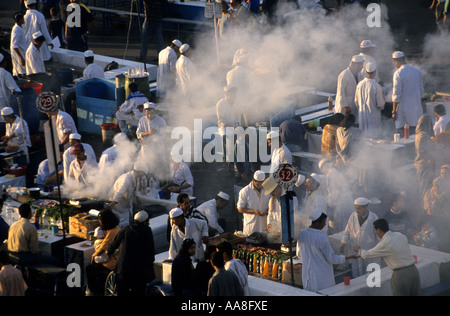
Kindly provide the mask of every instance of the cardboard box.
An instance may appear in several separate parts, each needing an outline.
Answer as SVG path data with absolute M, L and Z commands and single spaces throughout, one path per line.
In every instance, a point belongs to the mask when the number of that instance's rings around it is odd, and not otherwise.
M 224 232 L 226 233 L 223 233 L 218 236 L 209 238 L 209 244 L 212 245 L 216 246 L 221 243 L 221 242 L 226 241 L 230 242 L 232 244 L 236 244 L 245 242 L 245 238 L 241 237 L 238 236 L 233 233 L 229 232 Z
M 291 265 L 290 260 L 287 260 L 283 262 L 282 276 L 282 283 L 288 284 L 292 285 Z M 294 278 L 294 284 L 300 286 L 302 286 L 302 264 L 301 262 L 297 260 L 293 260 Z
M 88 232 L 93 231 L 99 226 L 99 220 L 92 216 L 87 213 L 80 213 L 76 215 L 69 217 L 69 234 L 71 234 L 88 240 Z

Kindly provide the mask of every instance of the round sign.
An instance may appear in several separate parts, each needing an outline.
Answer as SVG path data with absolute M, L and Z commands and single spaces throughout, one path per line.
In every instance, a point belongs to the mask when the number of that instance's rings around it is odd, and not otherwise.
M 296 180 L 298 175 L 298 173 L 297 169 L 293 166 L 289 164 L 280 164 L 278 168 L 274 174 L 274 179 L 278 182 L 280 186 L 287 190 L 291 187 Z
M 37 97 L 36 101 L 36 105 L 39 111 L 45 113 L 50 112 L 56 110 L 57 107 L 56 96 L 53 92 L 41 92 L 41 94 Z

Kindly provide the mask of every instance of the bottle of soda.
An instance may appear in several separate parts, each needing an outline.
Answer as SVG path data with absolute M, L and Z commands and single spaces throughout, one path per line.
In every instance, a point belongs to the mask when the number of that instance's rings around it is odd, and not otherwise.
M 328 109 L 330 112 L 333 108 L 333 100 L 331 96 L 331 94 L 329 94 L 328 103 Z
M 409 138 L 409 128 L 408 124 L 405 123 L 404 130 L 404 138 L 407 139 Z

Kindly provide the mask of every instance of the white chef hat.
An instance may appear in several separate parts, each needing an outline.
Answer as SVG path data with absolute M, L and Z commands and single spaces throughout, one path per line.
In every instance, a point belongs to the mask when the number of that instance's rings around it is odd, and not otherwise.
M 229 197 L 230 199 L 229 195 L 221 191 L 216 195 L 219 197 L 224 200 L 229 201 Z
M 323 159 L 319 161 L 318 165 L 319 169 L 322 168 L 322 167 L 325 163 L 330 162 L 326 159 Z
M 368 63 L 365 65 L 365 69 L 367 73 L 373 73 L 376 69 L 376 65 L 373 63 Z
M 84 57 L 94 57 L 94 54 L 92 50 L 86 50 L 84 53 Z
M 312 221 L 316 221 L 324 212 L 321 211 L 316 209 L 317 210 L 312 211 L 310 215 L 311 216 L 309 216 Z
M 404 53 L 400 51 L 396 51 L 392 54 L 392 58 L 395 59 L 404 57 Z
M 10 115 L 14 113 L 13 109 L 10 107 L 4 107 L 1 111 L 1 115 Z
M 295 186 L 299 187 L 305 182 L 306 178 L 304 175 L 300 174 L 299 174 L 296 183 L 295 181 Z
M 352 63 L 363 63 L 365 60 L 363 56 L 361 55 L 355 55 L 353 56 L 352 57 Z
M 316 173 L 311 173 L 311 175 L 310 175 L 314 180 L 320 184 L 321 184 L 323 180 L 322 176 Z
M 360 48 L 365 48 L 376 47 L 375 43 L 374 45 L 370 40 L 363 40 L 360 44 Z
M 36 4 L 37 2 L 37 0 L 26 0 L 26 5 Z
M 72 139 L 81 140 L 81 135 L 77 133 L 72 133 L 69 135 L 69 139 Z
M 355 198 L 354 205 L 362 206 L 365 206 L 369 204 L 369 200 L 368 199 L 363 197 L 360 197 L 356 199 Z
M 171 42 L 174 44 L 178 47 L 181 47 L 182 45 L 181 41 L 177 40 L 179 39 L 175 39 Z
M 277 131 L 270 131 L 267 135 L 267 139 L 271 139 L 274 138 L 279 137 L 279 132 Z
M 136 213 L 134 217 L 134 220 L 141 223 L 148 219 L 148 217 L 149 217 L 147 212 L 145 211 L 141 211 L 137 213 Z
M 177 207 L 178 208 L 173 208 L 169 213 L 170 218 L 175 218 L 183 215 L 184 214 L 182 210 L 181 209 Z
M 147 102 L 145 103 L 144 104 L 144 109 L 155 109 L 156 107 L 155 103 L 151 102 Z
M 39 31 L 38 31 L 32 34 L 32 38 L 35 39 L 40 37 L 44 35 Z
M 182 54 L 183 53 L 189 50 L 190 46 L 189 44 L 185 44 L 181 45 L 181 46 L 179 50 Z
M 253 179 L 257 181 L 264 181 L 265 179 L 265 174 L 262 170 L 258 170 L 254 172 Z
M 268 195 L 272 193 L 278 185 L 277 181 L 272 177 L 268 177 L 263 183 L 262 185 L 265 191 L 265 195 Z

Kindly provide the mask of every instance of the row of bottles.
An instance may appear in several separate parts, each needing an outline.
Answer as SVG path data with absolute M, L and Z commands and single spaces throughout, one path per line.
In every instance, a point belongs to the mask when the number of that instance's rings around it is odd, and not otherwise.
M 249 272 L 273 278 L 282 281 L 282 275 L 283 267 L 282 263 L 287 259 L 284 254 L 276 254 L 278 255 L 267 254 L 263 252 L 253 251 L 246 249 L 236 249 L 233 256 L 237 259 L 241 260 L 244 264 Z

